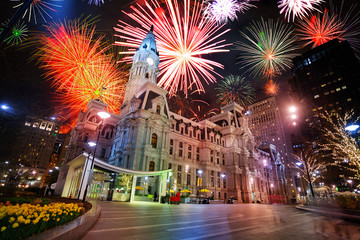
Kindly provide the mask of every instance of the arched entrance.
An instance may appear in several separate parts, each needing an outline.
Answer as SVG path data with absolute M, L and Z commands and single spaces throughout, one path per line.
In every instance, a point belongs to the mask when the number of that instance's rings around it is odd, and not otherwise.
M 86 185 L 89 184 L 88 188 L 87 197 L 100 199 L 103 200 L 116 200 L 124 200 L 117 193 L 122 193 L 121 186 L 126 186 L 128 191 L 126 192 L 125 201 L 127 197 L 130 202 L 137 200 L 135 197 L 135 193 L 142 190 L 145 196 L 145 192 L 148 194 L 154 194 L 156 190 L 158 202 L 160 202 L 161 196 L 166 196 L 167 179 L 170 177 L 172 170 L 170 169 L 159 171 L 138 171 L 122 168 L 103 161 L 95 157 L 94 168 L 91 181 L 89 181 L 91 164 L 93 158 L 89 157 L 87 153 L 83 153 L 76 158 L 61 167 L 55 193 L 61 194 L 64 197 L 69 197 L 82 199 L 84 196 Z M 149 189 L 149 184 L 146 185 L 146 179 L 150 183 L 150 179 L 153 179 L 151 187 L 154 189 Z M 121 180 L 121 185 L 118 184 L 119 176 L 126 178 Z

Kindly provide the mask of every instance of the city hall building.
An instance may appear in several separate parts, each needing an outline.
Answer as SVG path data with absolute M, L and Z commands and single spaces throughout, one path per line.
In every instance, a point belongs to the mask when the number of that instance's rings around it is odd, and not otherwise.
M 146 36 L 133 57 L 133 61 L 120 114 L 112 114 L 106 119 L 102 119 L 96 114 L 106 110 L 106 104 L 98 100 L 90 100 L 87 111 L 80 113 L 76 127 L 72 130 L 70 143 L 67 147 L 66 163 L 60 173 L 56 191 L 66 197 L 82 196 L 84 192 L 84 184 L 89 167 L 83 167 L 94 158 L 87 153 L 93 154 L 94 149 L 89 147 L 88 142 L 97 142 L 94 163 L 95 168 L 90 189 L 86 195 L 93 197 L 100 197 L 109 200 L 122 200 L 115 195 L 123 189 L 116 185 L 116 176 L 120 173 L 133 175 L 131 199 L 134 197 L 134 190 L 143 195 L 149 194 L 163 196 L 168 192 L 187 189 L 194 198 L 203 195 L 220 199 L 234 198 L 243 203 L 257 202 L 266 203 L 274 200 L 287 202 L 284 169 L 280 154 L 273 144 L 262 150 L 255 148 L 254 138 L 248 126 L 248 116 L 244 115 L 244 108 L 234 103 L 221 107 L 221 113 L 200 122 L 196 122 L 169 111 L 167 100 L 167 91 L 157 86 L 159 58 L 154 34 L 151 30 Z

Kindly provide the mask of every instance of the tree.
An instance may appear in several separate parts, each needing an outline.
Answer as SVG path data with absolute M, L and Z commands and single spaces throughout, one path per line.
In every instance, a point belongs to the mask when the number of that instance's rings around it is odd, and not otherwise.
M 294 158 L 299 162 L 293 164 L 301 173 L 303 177 L 309 184 L 313 198 L 315 196 L 314 191 L 312 185 L 320 176 L 318 173 L 321 171 L 325 170 L 325 164 L 319 161 L 318 157 L 316 156 L 316 152 L 309 148 L 305 148 L 301 150 L 301 151 L 298 155 L 294 155 Z
M 118 188 L 124 188 L 124 189 L 127 193 L 130 189 L 131 191 L 131 186 L 133 178 L 133 176 L 128 174 L 120 173 L 118 176 L 117 181 L 115 187 Z
M 322 120 L 323 124 L 320 130 L 322 135 L 321 141 L 319 141 L 318 145 L 320 149 L 324 156 L 330 156 L 333 160 L 333 164 L 337 165 L 340 167 L 344 167 L 351 171 L 354 179 L 360 180 L 360 151 L 359 147 L 355 138 L 351 136 L 351 132 L 346 131 L 345 128 L 351 123 L 355 123 L 358 119 L 353 120 L 354 118 L 354 111 L 346 112 L 343 116 L 338 113 L 329 113 L 326 111 L 319 114 Z

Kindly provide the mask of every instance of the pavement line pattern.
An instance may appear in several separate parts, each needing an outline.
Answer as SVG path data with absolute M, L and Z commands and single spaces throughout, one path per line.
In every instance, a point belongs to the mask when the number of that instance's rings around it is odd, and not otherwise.
M 192 216 L 201 215 L 201 213 L 197 213 L 199 214 L 191 214 L 193 215 L 185 214 L 171 214 L 163 215 L 155 214 L 149 215 L 133 216 L 117 217 L 101 217 L 101 220 L 107 220 L 124 219 L 128 219 L 145 218 L 157 217 L 172 216 L 176 217 L 179 216 Z
M 222 235 L 225 235 L 231 233 L 243 231 L 254 229 L 259 227 L 255 226 L 247 226 L 249 227 L 244 227 L 230 230 L 224 231 L 217 231 L 216 233 L 203 235 L 189 238 L 185 238 L 183 239 L 191 240 L 202 239 L 207 238 L 214 237 Z
M 257 217 L 242 219 L 238 220 L 226 221 L 213 223 L 209 224 L 205 224 L 199 225 L 191 226 L 176 228 L 167 229 L 166 231 L 175 231 L 187 229 L 199 228 L 204 227 L 218 225 L 224 224 L 228 223 L 239 222 L 245 221 L 258 219 L 263 218 L 270 217 L 273 215 L 267 215 L 265 216 Z M 227 219 L 232 218 L 230 217 L 226 218 L 224 219 Z M 218 220 L 220 219 L 215 219 Z
M 119 231 L 133 229 L 137 229 L 150 228 L 157 227 L 174 225 L 185 224 L 198 223 L 199 221 L 202 222 L 210 220 L 216 220 L 218 221 L 220 219 L 228 219 L 228 217 L 223 217 L 225 218 L 216 218 L 218 219 L 211 218 L 207 218 L 199 220 L 189 221 L 178 222 L 172 223 L 161 224 L 147 225 L 138 226 L 130 227 L 114 228 L 108 229 L 90 230 L 89 232 L 98 232 L 115 231 Z M 236 217 L 232 217 L 232 218 L 236 218 L 243 217 L 243 215 L 240 215 Z M 101 220 L 100 218 L 99 220 Z

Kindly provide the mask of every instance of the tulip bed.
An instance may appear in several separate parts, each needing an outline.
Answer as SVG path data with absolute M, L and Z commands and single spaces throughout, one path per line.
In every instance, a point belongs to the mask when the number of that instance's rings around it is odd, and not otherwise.
M 22 239 L 50 228 L 61 225 L 74 219 L 86 211 L 85 209 L 73 203 L 58 203 L 43 205 L 35 205 L 26 203 L 13 205 L 8 203 L 4 205 L 0 203 L 0 239 Z

